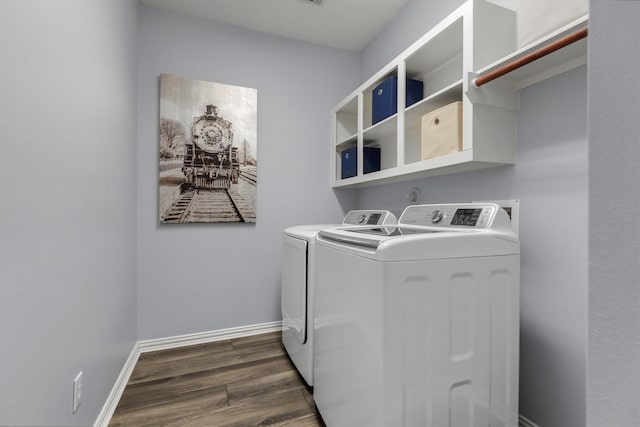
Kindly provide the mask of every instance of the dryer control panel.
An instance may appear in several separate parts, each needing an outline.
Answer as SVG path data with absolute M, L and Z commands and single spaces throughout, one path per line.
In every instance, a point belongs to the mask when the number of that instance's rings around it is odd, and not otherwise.
M 417 205 L 406 208 L 399 220 L 399 225 L 426 227 L 459 228 L 480 229 L 489 228 L 498 208 L 492 204 L 441 204 L 439 205 Z
M 348 212 L 344 219 L 343 224 L 346 225 L 361 225 L 365 226 L 378 225 L 393 225 L 397 224 L 397 220 L 394 214 L 385 210 L 353 210 Z

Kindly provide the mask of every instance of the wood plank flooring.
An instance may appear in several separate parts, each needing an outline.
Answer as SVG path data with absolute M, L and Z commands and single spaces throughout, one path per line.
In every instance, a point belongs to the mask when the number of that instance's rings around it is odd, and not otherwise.
M 157 427 L 266 426 L 324 427 L 309 389 L 289 359 L 282 345 L 280 332 L 235 339 L 142 354 L 139 359 L 111 420 L 109 427 L 137 427 L 152 426 Z

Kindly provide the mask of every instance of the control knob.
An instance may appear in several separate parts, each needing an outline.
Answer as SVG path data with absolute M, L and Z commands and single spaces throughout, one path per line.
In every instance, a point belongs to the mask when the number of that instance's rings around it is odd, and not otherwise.
M 435 224 L 436 224 L 442 221 L 444 217 L 444 215 L 442 211 L 437 209 L 438 210 L 433 211 L 431 218 L 431 222 Z
M 361 214 L 358 219 L 357 222 L 360 224 L 364 223 L 365 219 L 366 221 L 366 216 L 365 214 Z

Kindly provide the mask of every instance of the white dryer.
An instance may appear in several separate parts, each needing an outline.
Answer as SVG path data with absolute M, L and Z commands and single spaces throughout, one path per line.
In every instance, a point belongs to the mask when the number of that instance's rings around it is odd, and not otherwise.
M 284 245 L 282 263 L 281 302 L 281 310 L 283 322 L 282 341 L 286 350 L 300 373 L 309 385 L 313 385 L 313 314 L 315 239 L 321 229 L 339 226 L 340 224 L 326 225 L 306 225 L 290 227 L 284 230 Z M 382 210 L 353 210 L 348 212 L 343 221 L 343 225 L 358 226 L 379 226 L 397 223 L 397 218 L 391 212 Z
M 315 344 L 314 399 L 324 421 L 329 427 L 348 426 L 518 426 L 519 310 L 519 242 L 511 227 L 506 213 L 495 204 L 472 204 L 421 205 L 405 208 L 397 227 L 337 228 L 320 231 L 316 244 Z

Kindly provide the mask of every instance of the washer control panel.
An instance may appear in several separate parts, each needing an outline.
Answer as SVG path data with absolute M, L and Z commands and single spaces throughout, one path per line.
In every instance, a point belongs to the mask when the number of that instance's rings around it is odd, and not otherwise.
M 443 204 L 441 205 L 417 205 L 406 208 L 399 220 L 399 225 L 437 227 L 450 228 L 465 228 L 480 229 L 489 228 L 496 212 L 496 206 L 491 204 Z
M 343 221 L 343 225 L 361 225 L 365 226 L 376 225 L 393 225 L 397 224 L 397 219 L 393 213 L 383 210 L 353 210 L 348 212 Z

